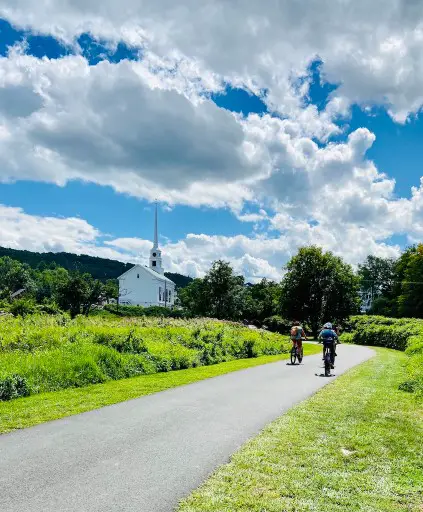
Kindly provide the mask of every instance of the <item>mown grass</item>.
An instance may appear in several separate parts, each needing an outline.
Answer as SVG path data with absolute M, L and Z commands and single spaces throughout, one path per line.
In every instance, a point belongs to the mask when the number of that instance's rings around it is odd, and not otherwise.
M 377 346 L 405 351 L 409 357 L 407 363 L 407 370 L 404 376 L 405 380 L 400 385 L 401 389 L 423 397 L 423 319 L 401 318 L 392 318 L 380 316 L 362 315 L 361 316 L 351 317 L 349 321 L 349 328 L 353 331 L 342 334 L 342 342 L 348 342 L 363 345 Z
M 286 512 L 290 511 L 343 512 L 365 511 L 370 512 L 421 512 L 423 508 L 423 418 L 422 403 L 413 395 L 402 392 L 397 388 L 404 378 L 404 365 L 406 357 L 403 353 L 377 348 L 377 357 L 352 370 L 273 423 L 237 453 L 229 464 L 221 468 L 198 490 L 181 504 L 178 512 Z
M 127 400 L 159 392 L 164 390 L 260 365 L 272 363 L 289 357 L 288 353 L 271 356 L 265 356 L 249 359 L 241 359 L 219 364 L 177 371 L 147 375 L 78 388 L 40 394 L 7 402 L 0 402 L 0 433 L 6 433 L 11 431 L 36 425 L 45 422 L 88 411 Z M 304 350 L 305 356 L 321 352 L 320 346 L 304 344 Z

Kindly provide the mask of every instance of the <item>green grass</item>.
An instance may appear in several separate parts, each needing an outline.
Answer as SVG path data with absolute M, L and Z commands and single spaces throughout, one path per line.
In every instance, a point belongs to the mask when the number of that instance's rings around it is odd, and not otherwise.
M 376 357 L 344 375 L 270 425 L 257 437 L 249 442 L 234 456 L 229 464 L 222 467 L 198 490 L 181 504 L 178 512 L 286 512 L 290 511 L 343 512 L 365 511 L 370 512 L 423 511 L 423 416 L 422 403 L 413 395 L 397 390 L 404 377 L 405 354 L 391 350 L 377 349 Z
M 194 319 L 190 320 L 151 318 L 122 319 L 118 318 L 77 318 L 73 320 L 66 316 L 29 315 L 24 318 L 0 318 L 0 402 L 29 395 L 80 387 L 149 374 L 206 366 L 234 360 L 287 353 L 290 349 L 289 337 L 263 330 L 251 330 L 239 324 L 207 319 Z
M 177 371 L 147 375 L 79 388 L 40 394 L 5 402 L 0 402 L 0 433 L 6 433 L 16 429 L 24 428 L 48 421 L 88 411 L 127 400 L 136 398 L 179 386 L 232 372 L 278 361 L 282 359 L 287 359 L 290 355 L 284 354 L 247 359 L 241 359 L 219 364 Z M 321 352 L 320 346 L 304 344 L 304 350 L 305 356 Z

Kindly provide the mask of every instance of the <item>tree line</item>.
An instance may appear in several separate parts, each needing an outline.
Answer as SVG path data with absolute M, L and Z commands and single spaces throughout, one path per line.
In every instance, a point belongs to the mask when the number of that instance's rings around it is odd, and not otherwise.
M 230 264 L 221 260 L 215 261 L 204 278 L 193 279 L 186 287 L 178 289 L 178 306 L 191 316 L 203 316 L 238 321 L 244 320 L 259 326 L 265 324 L 276 330 L 286 330 L 293 318 L 305 322 L 314 335 L 325 320 L 341 323 L 351 315 L 359 312 L 363 296 L 372 297 L 369 313 L 390 316 L 423 317 L 423 244 L 406 249 L 397 260 L 369 256 L 357 271 L 338 257 L 315 246 L 301 248 L 298 252 L 285 266 L 283 277 L 280 283 L 264 279 L 257 283 L 246 283 L 244 277 L 236 274 Z M 0 301 L 18 303 L 11 300 L 12 293 L 25 288 L 25 297 L 48 312 L 57 309 L 68 310 L 72 316 L 89 313 L 94 305 L 117 298 L 118 288 L 116 279 L 100 280 L 85 272 L 67 270 L 53 262 L 49 265 L 43 264 L 34 269 L 27 264 L 4 256 L 0 261 Z
M 0 247 L 0 258 L 7 257 L 25 264 L 34 269 L 42 270 L 52 268 L 61 267 L 71 272 L 78 272 L 82 274 L 89 274 L 95 279 L 105 282 L 111 279 L 116 279 L 121 275 L 132 267 L 132 264 L 114 260 L 86 255 L 79 255 L 65 252 L 51 253 L 53 252 L 41 253 Z M 165 275 L 175 283 L 177 287 L 181 287 L 185 286 L 191 282 L 192 278 L 175 273 L 165 273 Z
M 28 313 L 39 310 L 49 313 L 53 313 L 60 310 L 69 311 L 72 317 L 82 313 L 88 315 L 94 305 L 118 297 L 118 285 L 116 279 L 111 279 L 104 282 L 94 278 L 91 274 L 77 271 L 71 272 L 53 262 L 49 266 L 43 265 L 35 269 L 26 264 L 6 256 L 0 259 L 0 306 L 14 313 Z
M 359 287 L 359 278 L 351 266 L 330 252 L 325 252 L 319 247 L 312 246 L 303 248 L 286 264 L 284 277 L 279 284 L 265 279 L 256 284 L 246 285 L 243 277 L 235 274 L 229 263 L 220 260 L 215 262 L 210 270 L 203 279 L 195 279 L 190 285 L 179 292 L 179 298 L 183 307 L 195 315 L 210 316 L 220 319 L 240 320 L 245 319 L 249 322 L 273 326 L 275 330 L 286 331 L 292 319 L 297 319 L 307 324 L 314 335 L 325 321 L 342 322 L 350 315 L 359 311 L 360 306 Z
M 406 249 L 398 259 L 369 256 L 363 264 L 359 266 L 358 273 L 362 292 L 373 299 L 368 313 L 394 317 L 408 317 L 423 318 L 423 244 L 419 244 Z

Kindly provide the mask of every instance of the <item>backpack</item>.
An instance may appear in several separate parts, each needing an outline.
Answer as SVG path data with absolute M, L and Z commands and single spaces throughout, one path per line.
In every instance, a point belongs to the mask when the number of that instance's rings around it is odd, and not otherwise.
M 291 328 L 291 332 L 289 333 L 292 335 L 290 336 L 295 338 L 298 337 L 299 332 L 301 329 L 301 327 L 299 326 L 294 326 Z

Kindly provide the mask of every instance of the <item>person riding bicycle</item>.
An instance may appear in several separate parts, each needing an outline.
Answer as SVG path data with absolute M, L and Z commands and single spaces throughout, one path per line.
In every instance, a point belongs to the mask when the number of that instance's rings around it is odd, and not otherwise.
M 329 322 L 324 325 L 318 337 L 319 343 L 323 343 L 323 360 L 325 353 L 325 347 L 329 347 L 330 351 L 331 365 L 334 369 L 334 362 L 336 353 L 335 352 L 336 342 L 338 342 L 338 337 L 337 333 L 333 329 L 333 325 Z
M 294 321 L 290 333 L 291 340 L 293 344 L 293 347 L 297 347 L 298 351 L 301 351 L 302 347 L 302 341 L 303 339 L 307 340 L 307 338 L 304 330 L 299 321 Z

